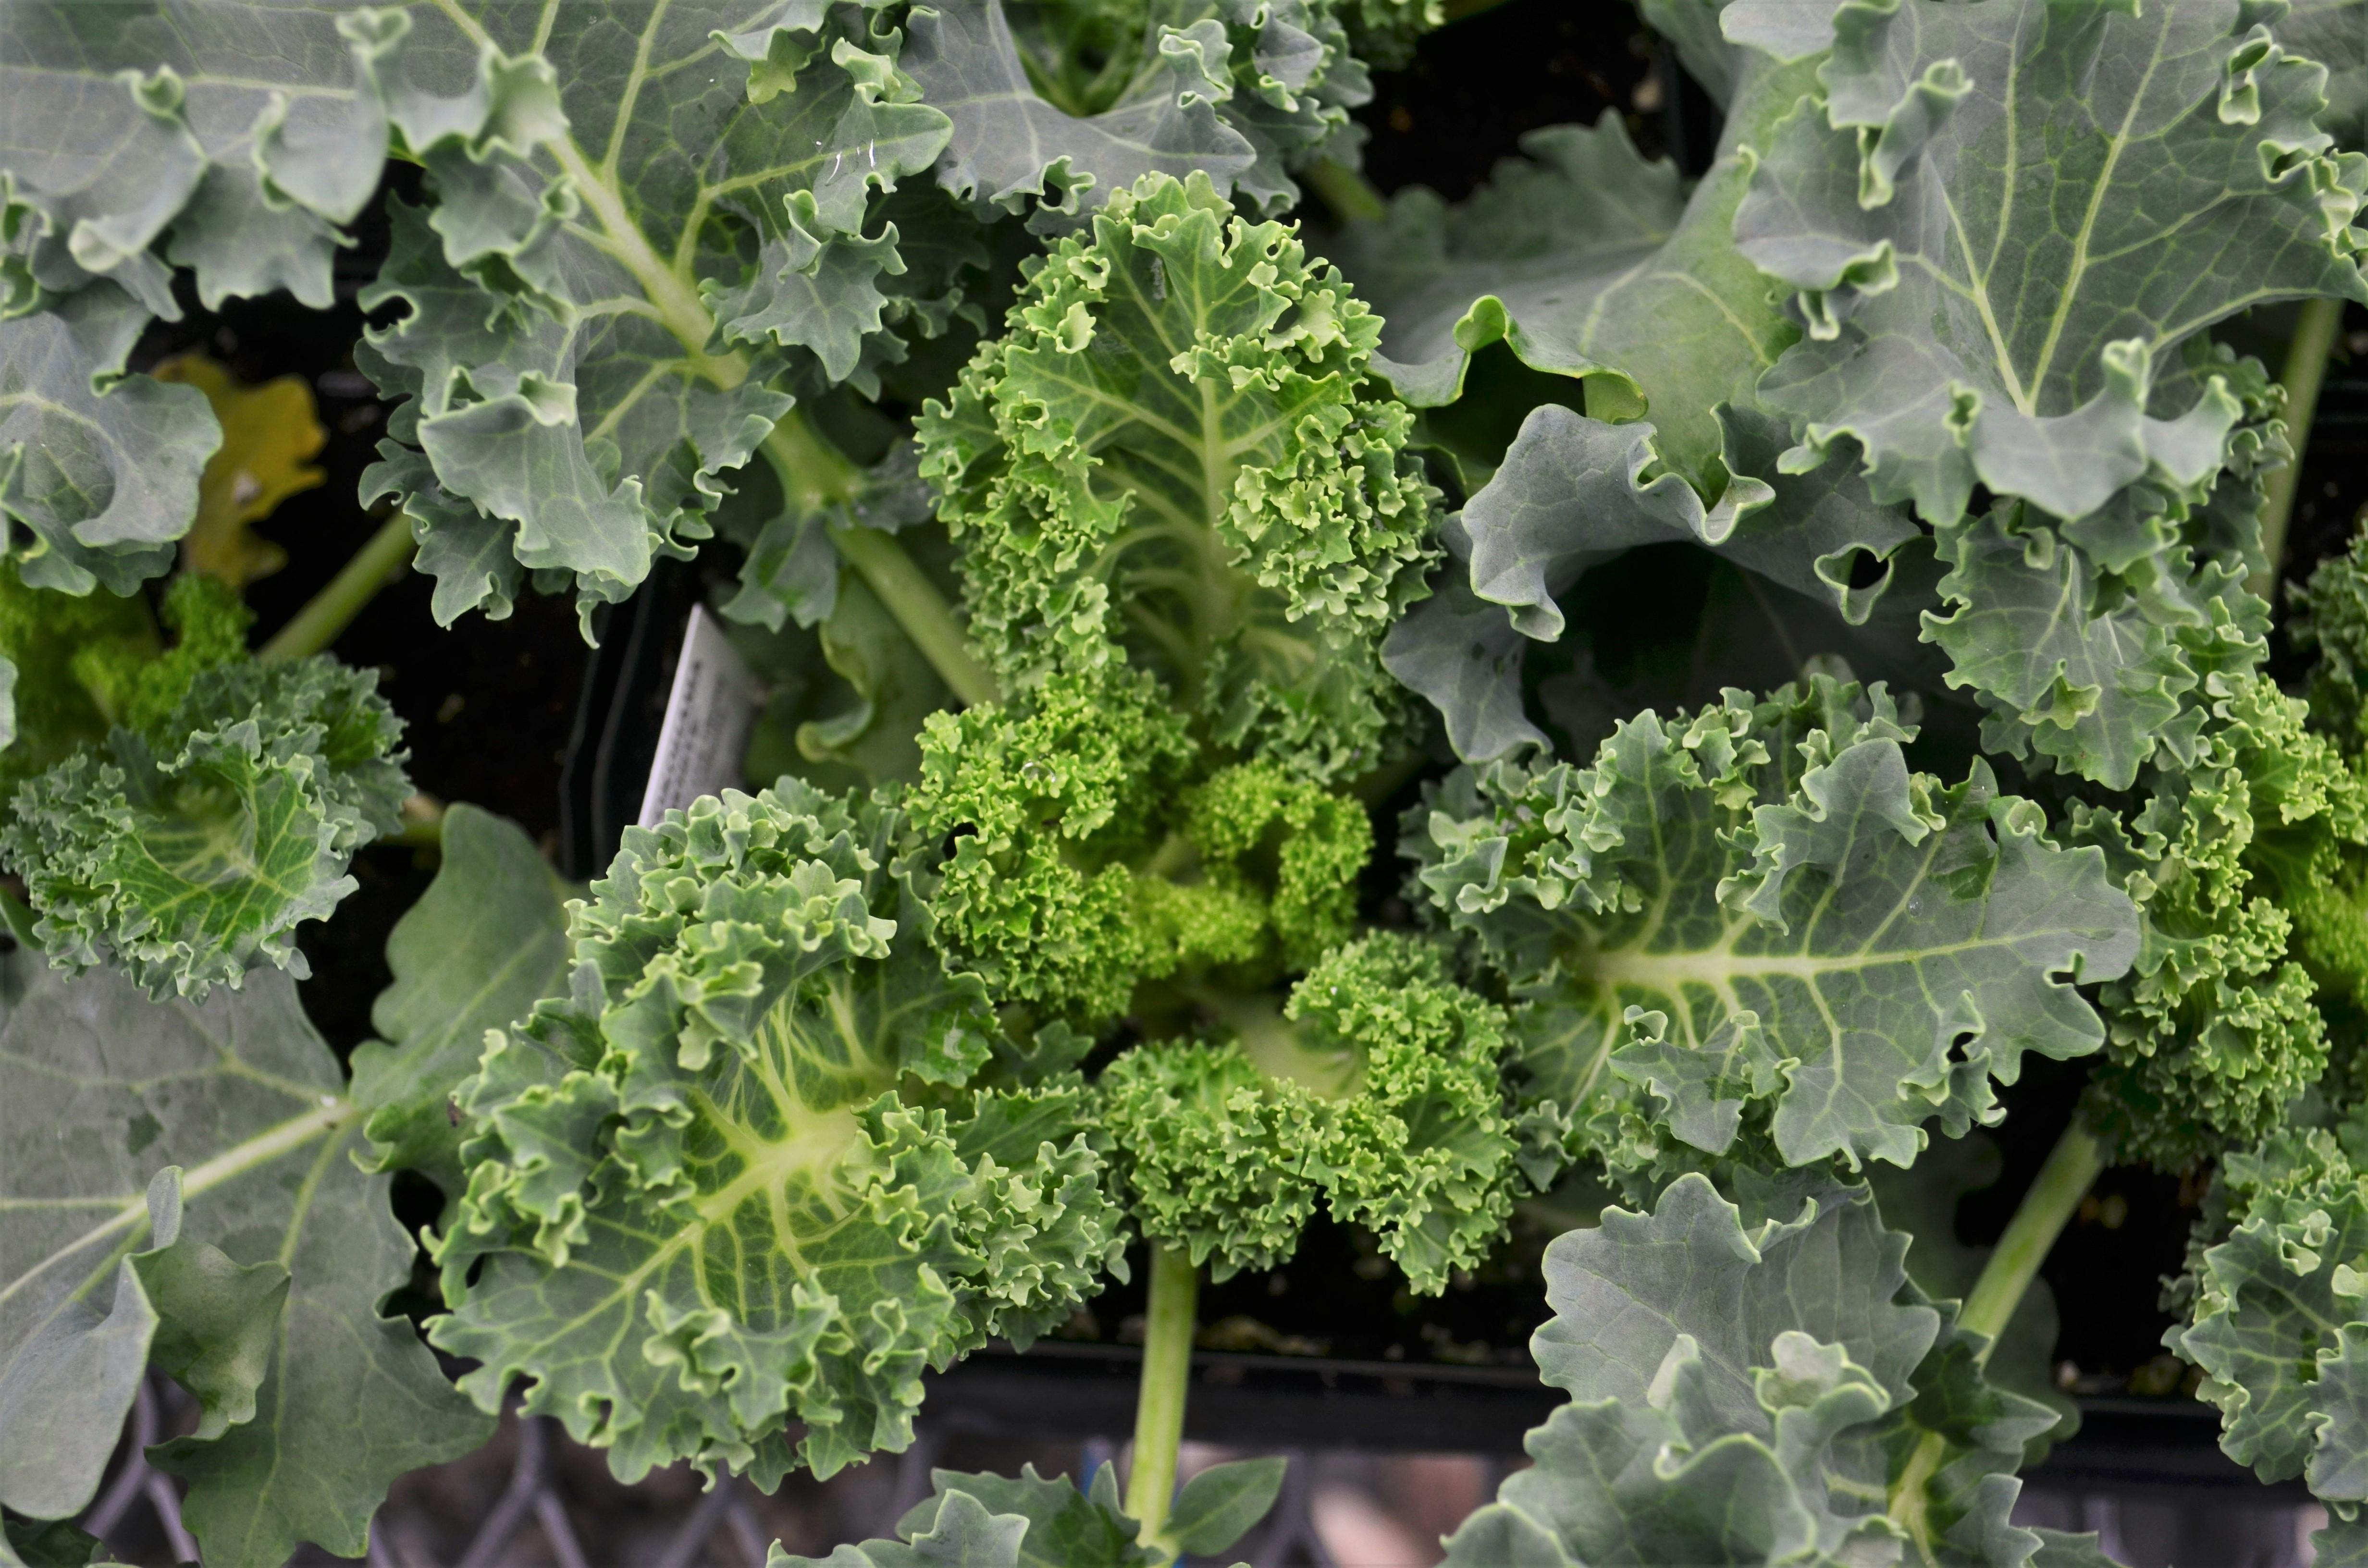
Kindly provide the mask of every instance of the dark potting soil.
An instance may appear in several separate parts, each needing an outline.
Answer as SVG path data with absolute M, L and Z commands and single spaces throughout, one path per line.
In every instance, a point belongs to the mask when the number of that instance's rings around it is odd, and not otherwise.
M 1620 0 L 1515 0 L 1436 34 L 1407 70 L 1376 74 L 1376 101 L 1365 110 L 1368 172 L 1384 190 L 1417 182 L 1461 199 L 1531 130 L 1621 112 L 1640 148 L 1699 171 L 1717 136 L 1715 112 Z M 382 593 L 336 643 L 341 658 L 382 670 L 384 693 L 407 723 L 413 778 L 423 791 L 500 812 L 553 847 L 561 824 L 561 772 L 588 655 L 570 601 L 525 594 L 510 619 L 434 626 L 426 579 L 408 575 Z M 1362 1233 L 1319 1219 L 1288 1267 L 1205 1287 L 1201 1313 L 1208 1347 L 1387 1361 L 1526 1367 L 1528 1336 L 1546 1313 L 1536 1262 L 1550 1235 L 1585 1215 L 1542 1203 L 1527 1209 L 1499 1257 L 1434 1301 L 1417 1301 Z M 262 638 L 324 584 L 380 523 L 354 496 L 383 430 L 385 411 L 349 358 L 363 319 L 356 299 L 384 253 L 384 219 L 373 214 L 339 262 L 337 307 L 317 314 L 281 296 L 231 304 L 153 328 L 138 363 L 199 347 L 251 383 L 295 373 L 311 382 L 328 434 L 323 486 L 290 499 L 259 530 L 289 550 L 288 567 L 250 589 Z M 2063 1323 L 2057 1350 L 2088 1392 L 2168 1391 L 2178 1377 L 2160 1367 L 2159 1278 L 2179 1269 L 2199 1182 L 2120 1169 L 2108 1174 L 2044 1269 Z M 309 1010 L 341 1053 L 370 1036 L 369 1006 L 388 979 L 381 955 L 386 932 L 433 876 L 433 858 L 404 848 L 371 848 L 353 867 L 359 887 L 330 922 L 306 925 L 299 937 L 314 972 L 302 989 Z M 2368 485 L 2368 375 L 2337 367 L 2306 461 L 2288 576 L 2345 542 Z M 1994 1241 L 2066 1120 L 2087 1075 L 2083 1064 L 2032 1061 L 2006 1098 L 2009 1115 L 1991 1134 L 2003 1156 L 2000 1180 L 1959 1204 L 1958 1241 L 1978 1246 Z M 1118 1343 L 1139 1332 L 1144 1269 L 1136 1256 L 1133 1284 L 1114 1287 L 1069 1325 L 1068 1336 Z M 1412 915 L 1398 894 L 1403 863 L 1378 857 L 1364 888 L 1366 915 L 1383 925 L 1407 925 Z M 1417 779 L 1374 812 L 1378 839 L 1394 842 L 1398 812 L 1419 798 Z M 402 1195 L 407 1219 L 432 1217 L 437 1195 L 426 1188 Z M 2352 310 L 2346 328 L 2368 335 L 2368 314 Z

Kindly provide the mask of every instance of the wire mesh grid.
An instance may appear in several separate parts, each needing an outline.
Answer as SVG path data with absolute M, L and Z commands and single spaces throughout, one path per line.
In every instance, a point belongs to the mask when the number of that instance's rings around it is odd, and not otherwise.
M 370 1568 L 763 1568 L 775 1540 L 793 1553 L 822 1557 L 837 1542 L 891 1534 L 897 1520 L 931 1492 L 937 1467 L 1015 1471 L 1024 1463 L 1088 1483 L 1099 1465 L 1123 1463 L 1123 1449 L 1101 1437 L 1066 1445 L 1011 1444 L 973 1433 L 947 1435 L 924 1427 L 907 1450 L 821 1482 L 795 1475 L 771 1496 L 728 1474 L 709 1489 L 696 1473 L 679 1466 L 628 1485 L 608 1472 L 604 1456 L 572 1442 L 554 1420 L 510 1415 L 488 1445 L 470 1456 L 399 1479 L 373 1522 L 366 1557 L 344 1560 L 311 1547 L 299 1552 L 290 1568 L 359 1562 Z M 200 1562 L 199 1548 L 182 1521 L 177 1483 L 148 1462 L 144 1451 L 194 1419 L 190 1400 L 169 1380 L 153 1377 L 140 1388 L 113 1470 L 79 1524 L 130 1564 Z M 1326 1498 L 1342 1492 L 1322 1456 L 1287 1449 L 1286 1479 L 1275 1509 L 1225 1560 L 1261 1568 L 1347 1568 L 1317 1519 Z M 1494 1487 L 1492 1467 L 1472 1460 L 1472 1472 L 1459 1509 Z M 1188 1471 L 1236 1452 L 1188 1444 Z M 1437 1555 L 1417 1544 L 1403 1563 L 1418 1568 Z
M 975 1431 L 921 1429 L 908 1450 L 822 1481 L 793 1475 L 771 1496 L 729 1475 L 708 1489 L 697 1474 L 678 1466 L 628 1486 L 609 1474 L 603 1455 L 571 1442 L 554 1420 L 509 1416 L 480 1451 L 398 1480 L 371 1528 L 367 1568 L 762 1568 L 776 1540 L 792 1553 L 824 1558 L 837 1542 L 882 1536 L 931 1489 L 933 1469 L 1017 1471 L 1025 1463 L 1088 1483 L 1100 1465 L 1124 1463 L 1124 1450 L 1105 1437 L 1066 1444 L 1015 1443 Z M 1221 1561 L 1265 1568 L 1429 1568 L 1440 1560 L 1439 1541 L 1471 1507 L 1493 1494 L 1509 1466 L 1471 1455 L 1376 1455 L 1282 1449 L 1289 1462 L 1281 1492 L 1269 1517 Z M 2026 1489 L 2018 1523 L 2100 1533 L 2105 1551 L 2134 1568 L 2310 1568 L 2309 1533 L 2326 1520 L 2323 1509 L 2287 1498 L 2227 1490 L 2049 1485 L 2044 1479 Z M 148 1463 L 143 1450 L 193 1421 L 192 1402 L 169 1380 L 154 1378 L 140 1389 L 115 1467 L 80 1524 L 131 1564 L 197 1563 L 199 1549 L 182 1522 L 176 1483 Z M 1186 1471 L 1247 1450 L 1187 1445 Z M 324 1568 L 347 1561 L 308 1547 L 290 1568 Z

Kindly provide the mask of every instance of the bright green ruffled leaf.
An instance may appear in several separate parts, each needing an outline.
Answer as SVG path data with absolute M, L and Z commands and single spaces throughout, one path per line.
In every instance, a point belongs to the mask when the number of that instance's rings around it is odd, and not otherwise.
M 1376 648 L 1391 620 L 1418 592 L 1436 495 L 1406 447 L 1412 416 L 1402 405 L 1371 396 L 1364 376 L 1379 324 L 1333 269 L 1310 261 L 1291 227 L 1245 222 L 1200 174 L 1182 183 L 1157 175 L 1114 195 L 1084 233 L 1064 239 L 1032 271 L 1002 335 L 983 345 L 948 404 L 931 403 L 919 423 L 924 473 L 939 487 L 941 514 L 961 547 L 973 634 L 1009 689 L 1121 656 L 1154 672 L 1217 743 L 1327 780 L 1363 773 L 1383 760 L 1396 710 Z
M 2006 0 L 1976 6 L 1907 0 L 1897 6 L 1848 5 L 1834 12 L 1822 88 L 1770 134 L 1735 222 L 1739 248 L 1770 274 L 1799 290 L 1809 333 L 1760 383 L 1759 396 L 1815 448 L 1857 442 L 1879 499 L 1909 500 L 1934 524 L 1955 522 L 1977 483 L 2071 518 L 2093 512 L 2153 467 L 2198 478 L 2192 420 L 2214 415 L 2210 399 L 2169 412 L 2148 406 L 2156 369 L 2190 335 L 2250 304 L 2328 293 L 2368 301 L 2353 222 L 2368 191 L 2368 156 L 2335 153 L 2312 119 L 2323 109 L 2327 71 L 2260 35 L 2243 0 L 2195 0 L 2135 8 L 2108 0 Z
M 2089 1106 L 2102 1129 L 2121 1142 L 2124 1153 L 2175 1170 L 2256 1142 L 2286 1120 L 2288 1103 L 2320 1077 L 2328 1055 L 2320 995 L 2353 992 L 2368 982 L 2359 865 L 2368 846 L 2368 782 L 2323 735 L 2306 730 L 2305 704 L 2285 697 L 2264 676 L 2213 677 L 2214 696 L 2183 765 L 2148 769 L 2142 805 L 2126 819 L 2076 802 L 2065 836 L 2098 846 L 2140 910 L 2141 937 L 2130 971 L 2101 989 L 2109 1047 Z
M 2313 721 L 2348 754 L 2356 756 L 2368 751 L 2368 530 L 2355 535 L 2347 552 L 2323 560 L 2316 568 L 2301 598 L 2298 614 L 2289 624 L 2289 636 L 2298 648 L 2317 653 L 2317 661 L 2309 676 L 2308 693 Z
M 1091 1027 L 1124 1013 L 1141 983 L 1173 977 L 1187 987 L 1215 967 L 1239 977 L 1305 968 L 1350 933 L 1357 877 L 1372 852 L 1372 824 L 1361 804 L 1262 760 L 1203 771 L 1186 718 L 1169 707 L 1156 680 L 1113 665 L 1075 676 L 1056 674 L 1019 700 L 931 716 L 921 735 L 921 775 L 910 806 L 922 830 L 952 842 L 932 903 L 939 951 L 982 977 L 996 1003 L 1018 1001 Z
M 1757 703 L 1731 700 L 1666 721 L 1649 711 L 1622 724 L 1588 768 L 1497 764 L 1452 776 L 1414 824 L 1421 887 L 1454 926 L 1473 931 L 1522 1006 L 1523 1065 L 1545 1098 L 1594 1113 L 1598 1148 L 1615 1167 L 1747 1150 L 1783 1163 L 1915 1159 L 1931 1117 L 1952 1134 L 2002 1115 L 1991 1080 L 2013 1082 L 2026 1050 L 2060 1059 L 2095 1051 L 2105 1029 L 2075 984 L 2120 976 L 2137 950 L 2136 914 L 2096 852 L 2055 847 L 2032 803 L 1999 793 L 1985 762 L 1953 788 L 1908 769 L 1901 745 L 1911 737 L 1886 694 L 1820 677 Z
M 385 948 L 392 982 L 372 1005 L 372 1023 L 381 1037 L 352 1052 L 353 1096 L 366 1110 L 370 1168 L 419 1170 L 456 1198 L 465 1184 L 460 1159 L 461 1134 L 452 1120 L 451 1093 L 477 1068 L 486 1032 L 525 1017 L 537 1000 L 562 988 L 567 958 L 564 891 L 528 835 L 516 824 L 466 804 L 455 804 L 441 821 L 441 866 L 429 888 L 395 925 Z
M 174 641 L 163 649 L 135 608 L 131 630 L 90 635 L 93 620 L 110 630 L 122 623 L 120 615 L 78 620 L 62 595 L 37 594 L 26 608 L 33 619 L 63 624 L 85 636 L 63 672 L 108 722 L 138 733 L 160 749 L 172 745 L 174 717 L 201 673 L 246 661 L 254 616 L 233 587 L 211 576 L 185 573 L 172 579 L 163 597 L 160 619 Z M 40 672 L 54 700 L 61 697 L 62 673 L 53 665 Z M 104 733 L 79 738 L 104 740 Z
M 95 1447 L 82 1496 L 95 1484 L 142 1366 L 152 1355 L 200 1394 L 207 1414 L 199 1432 L 154 1449 L 156 1463 L 190 1483 L 183 1517 L 211 1562 L 277 1564 L 308 1540 L 336 1555 L 360 1555 L 369 1520 L 395 1475 L 474 1449 L 492 1427 L 449 1387 L 407 1321 L 379 1315 L 379 1301 L 407 1280 L 415 1248 L 388 1207 L 388 1178 L 359 1170 L 361 1107 L 347 1096 L 337 1062 L 303 1017 L 288 980 L 268 973 L 204 1003 L 153 1003 L 112 973 L 66 980 L 23 954 L 7 961 L 15 1004 L 0 1040 L 0 1097 L 8 1107 L 1 1222 L 0 1381 L 16 1382 L 29 1346 L 126 1312 L 126 1290 L 153 1303 L 154 1335 L 121 1334 L 87 1384 L 54 1409 L 84 1426 Z M 69 1514 L 81 1505 L 67 1487 L 40 1511 Z M 156 1250 L 177 1207 L 178 1234 Z
M 1553 1318 L 1531 1339 L 1543 1379 L 1572 1400 L 1526 1439 L 1532 1461 L 1449 1540 L 1447 1562 L 1455 1566 L 1567 1568 L 1618 1560 L 1666 1568 L 1796 1562 L 1827 1568 L 1894 1558 L 1946 1565 L 2023 1568 L 2043 1540 L 2009 1523 L 2022 1442 L 2053 1423 L 2052 1412 L 1983 1384 L 1969 1337 L 1907 1282 L 1904 1237 L 1884 1231 L 1864 1189 L 1808 1183 L 1755 1192 L 1742 1211 L 1697 1174 L 1674 1183 L 1648 1215 L 1607 1210 L 1598 1229 L 1570 1232 L 1548 1248 L 1544 1267 Z M 1937 1444 L 1940 1462 L 1922 1469 L 1909 1460 Z
M 148 735 L 120 728 L 111 734 L 108 761 L 88 753 L 70 757 L 18 791 L 0 845 L 40 918 L 34 931 L 54 964 L 75 971 L 114 964 L 158 998 L 176 994 L 201 1001 L 213 985 L 239 986 L 251 969 L 268 964 L 304 978 L 310 970 L 293 937 L 299 922 L 326 917 L 356 884 L 345 870 L 358 847 L 395 827 L 408 787 L 396 746 L 402 725 L 376 690 L 377 677 L 321 657 L 278 665 L 238 663 L 200 671 L 170 717 Z
M 768 1489 L 799 1461 L 822 1474 L 910 1441 L 921 1376 L 998 1334 L 1023 1344 L 1064 1318 L 1123 1261 L 1121 1235 L 1074 1079 L 1005 1093 L 964 1091 L 1001 1033 L 976 976 L 949 973 L 928 945 L 928 853 L 909 840 L 903 812 L 879 800 L 848 801 L 788 780 L 758 796 L 707 797 L 653 830 L 631 829 L 610 875 L 570 912 L 575 977 L 520 1027 L 490 1036 L 479 1071 L 459 1087 L 470 1187 L 437 1246 L 450 1312 L 430 1329 L 436 1345 L 483 1363 L 461 1385 L 488 1412 L 526 1379 L 525 1409 L 559 1417 L 628 1480 L 676 1460 L 753 1473 Z
M 1412 937 L 1379 935 L 1338 949 L 1311 969 L 1278 1014 L 1269 1002 L 1202 992 L 1202 1001 L 1234 1039 L 1217 1044 L 1180 1039 L 1140 1046 L 1121 1056 L 1099 1078 L 1099 1119 L 1115 1142 L 1144 1237 L 1182 1250 L 1219 1279 L 1287 1260 L 1320 1203 L 1340 1221 L 1365 1226 L 1420 1294 L 1442 1291 L 1456 1269 L 1474 1267 L 1501 1235 L 1515 1201 L 1558 1175 L 1559 1161 L 1526 1147 L 1503 1081 L 1508 1041 L 1501 1010 L 1448 979 L 1440 951 Z

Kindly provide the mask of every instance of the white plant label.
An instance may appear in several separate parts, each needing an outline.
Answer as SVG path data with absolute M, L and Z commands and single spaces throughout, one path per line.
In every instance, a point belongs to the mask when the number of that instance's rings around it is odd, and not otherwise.
M 685 808 L 697 798 L 742 783 L 742 759 L 764 696 L 762 687 L 721 629 L 701 607 L 692 608 L 638 819 L 642 827 L 656 826 L 667 810 Z

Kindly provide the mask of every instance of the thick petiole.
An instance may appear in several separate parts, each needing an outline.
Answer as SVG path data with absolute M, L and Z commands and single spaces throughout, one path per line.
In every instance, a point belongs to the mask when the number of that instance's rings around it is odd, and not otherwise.
M 1126 1493 L 1126 1512 L 1141 1524 L 1141 1540 L 1171 1559 L 1178 1549 L 1167 1537 L 1187 1402 L 1199 1283 L 1198 1270 L 1183 1250 L 1153 1244 L 1146 1330 L 1132 1465 Z
M 1961 1308 L 1958 1324 L 1987 1337 L 1977 1359 L 1985 1362 L 2060 1233 L 2105 1165 L 2100 1144 L 2077 1114 L 2029 1187 Z M 1939 1432 L 1928 1432 L 1918 1442 L 1891 1492 L 1889 1517 L 1907 1530 L 1922 1554 L 1918 1561 L 1933 1562 L 1932 1525 L 1927 1515 L 1928 1489 L 1947 1457 L 1948 1442 Z
M 945 597 L 892 535 L 871 528 L 833 528 L 830 533 L 842 559 L 859 574 L 960 701 L 970 707 L 995 701 L 999 695 L 994 675 L 971 653 L 967 636 Z M 859 483 L 860 472 L 794 411 L 782 417 L 762 447 L 780 481 L 786 505 L 802 512 L 848 498 Z
M 262 662 L 279 662 L 304 657 L 324 651 L 411 559 L 416 549 L 408 516 L 399 510 L 390 516 L 338 573 L 256 652 Z
M 2344 301 L 2335 298 L 2316 298 L 2302 303 L 2281 378 L 2287 392 L 2286 425 L 2294 457 L 2289 465 L 2270 474 L 2260 524 L 2260 541 L 2267 566 L 2248 585 L 2256 594 L 2273 602 L 2283 561 L 2286 539 L 2322 383 L 2341 321 Z
M 1963 1304 L 1959 1324 L 1987 1336 L 1994 1347 L 2049 1251 L 2105 1165 L 2100 1142 L 2076 1115 L 2032 1184 Z

